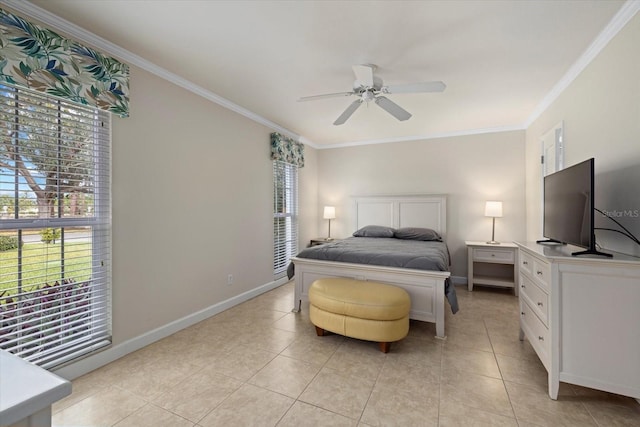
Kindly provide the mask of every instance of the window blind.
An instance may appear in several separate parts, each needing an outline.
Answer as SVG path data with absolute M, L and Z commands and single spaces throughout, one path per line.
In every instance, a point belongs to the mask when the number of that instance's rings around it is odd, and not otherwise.
M 278 160 L 273 160 L 274 188 L 274 275 L 277 279 L 285 274 L 291 257 L 296 256 L 298 248 L 298 166 Z
M 110 147 L 110 117 L 108 113 L 94 108 L 61 100 L 33 91 L 2 84 L 0 88 L 0 130 L 2 134 L 0 154 L 0 347 L 45 368 L 53 368 L 110 343 L 111 335 L 110 296 L 111 268 Z

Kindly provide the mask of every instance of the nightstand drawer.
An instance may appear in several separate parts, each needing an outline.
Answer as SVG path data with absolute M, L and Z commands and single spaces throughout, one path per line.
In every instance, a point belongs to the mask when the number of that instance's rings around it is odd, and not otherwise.
M 534 283 L 525 275 L 521 275 L 520 278 L 520 297 L 526 299 L 526 301 L 537 314 L 544 324 L 548 326 L 548 308 L 549 298 L 547 293 L 542 290 L 539 286 Z
M 476 261 L 487 262 L 491 263 L 492 262 L 505 264 L 513 264 L 515 260 L 514 256 L 515 252 L 511 250 L 488 249 L 482 248 L 477 248 L 473 250 L 473 260 Z

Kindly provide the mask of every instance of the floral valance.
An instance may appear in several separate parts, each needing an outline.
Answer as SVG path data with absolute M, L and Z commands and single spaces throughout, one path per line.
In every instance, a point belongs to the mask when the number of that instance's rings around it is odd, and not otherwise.
M 290 138 L 274 132 L 275 133 L 271 133 L 271 156 L 272 160 L 278 160 L 295 165 L 299 167 L 304 167 L 304 145 Z
M 74 102 L 95 107 L 112 112 L 123 117 L 129 117 L 129 66 L 76 42 L 65 38 L 50 30 L 31 23 L 0 8 L 0 81 L 42 92 Z

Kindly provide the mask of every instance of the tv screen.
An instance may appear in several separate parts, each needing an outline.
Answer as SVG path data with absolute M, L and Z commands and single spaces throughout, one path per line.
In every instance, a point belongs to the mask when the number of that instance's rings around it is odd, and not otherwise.
M 585 161 L 551 174 L 544 177 L 544 208 L 543 235 L 550 240 L 574 245 L 595 250 L 594 221 L 594 158 Z

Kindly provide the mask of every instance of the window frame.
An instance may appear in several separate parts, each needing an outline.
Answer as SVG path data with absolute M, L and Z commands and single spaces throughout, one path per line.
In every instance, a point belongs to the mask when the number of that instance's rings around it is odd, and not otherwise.
M 279 160 L 273 160 L 274 200 L 273 212 L 274 224 L 274 277 L 277 279 L 285 276 L 290 259 L 298 253 L 298 225 L 299 219 L 298 196 L 298 166 Z M 277 175 L 282 173 L 282 179 Z M 284 224 L 280 223 L 284 219 Z
M 16 322 L 11 324 L 14 329 L 8 327 L 7 317 L 0 317 L 0 347 L 47 369 L 55 368 L 88 354 L 111 343 L 112 321 L 111 304 L 111 117 L 109 113 L 92 106 L 85 106 L 34 91 L 3 83 L 0 86 L 0 97 L 10 100 L 9 92 L 15 100 L 14 127 L 11 143 L 19 149 L 20 134 L 29 135 L 26 131 L 20 130 L 20 107 L 28 111 L 31 100 L 19 107 L 21 93 L 25 94 L 25 98 L 41 100 L 46 106 L 36 113 L 44 115 L 57 110 L 58 130 L 57 137 L 46 137 L 55 140 L 55 150 L 69 149 L 67 139 L 71 140 L 63 130 L 72 127 L 82 119 L 93 117 L 86 127 L 91 137 L 87 152 L 91 156 L 82 162 L 81 167 L 91 167 L 91 173 L 83 175 L 92 179 L 93 204 L 90 216 L 78 217 L 65 217 L 62 196 L 72 193 L 65 193 L 59 171 L 55 182 L 57 217 L 44 216 L 39 206 L 37 217 L 21 217 L 19 207 L 20 191 L 18 167 L 14 164 L 15 188 L 11 196 L 14 200 L 13 218 L 0 217 L 0 232 L 16 232 L 18 244 L 16 259 L 19 265 L 14 289 L 18 291 L 11 296 L 15 301 L 15 310 L 0 311 L 0 315 L 13 315 Z M 74 320 L 74 325 L 65 332 L 63 327 L 58 326 L 57 332 L 41 332 L 49 326 L 40 326 L 40 332 L 31 332 L 34 320 L 22 314 L 26 304 L 43 305 L 45 285 L 49 284 L 48 276 L 43 283 L 23 285 L 22 271 L 25 260 L 23 252 L 23 231 L 43 230 L 47 228 L 61 229 L 61 237 L 59 279 L 53 279 L 61 286 L 58 290 L 72 296 L 58 302 L 60 313 L 72 313 L 74 308 L 68 301 L 81 295 L 89 298 L 80 302 L 90 304 L 88 309 L 74 307 L 82 320 Z M 66 243 L 64 228 L 87 227 L 90 231 L 90 278 L 81 280 L 73 285 L 66 281 L 74 278 L 65 276 Z M 51 309 L 40 309 L 41 325 L 62 324 L 63 320 L 51 320 Z M 25 345 L 26 340 L 19 340 L 21 335 L 43 344 L 38 348 Z M 62 108 L 82 113 L 62 119 Z M 0 179 L 11 175 L 6 167 L 0 170 Z M 31 122 L 22 126 L 33 128 L 37 127 Z M 2 333 L 7 337 L 18 336 L 4 341 Z M 10 107 L 3 112 L 11 116 Z M 49 339 L 61 344 L 56 347 Z M 58 153 L 58 172 L 60 167 L 60 158 Z M 48 105 L 57 105 L 55 110 Z M 54 156 L 44 156 L 45 160 Z

